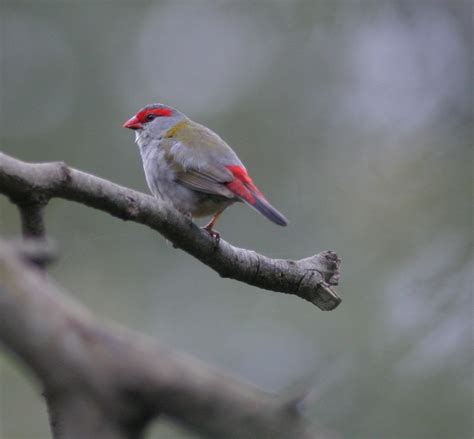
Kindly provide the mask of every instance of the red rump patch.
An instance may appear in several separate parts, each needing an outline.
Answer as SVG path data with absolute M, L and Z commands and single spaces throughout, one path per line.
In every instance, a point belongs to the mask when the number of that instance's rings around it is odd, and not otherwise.
M 146 117 L 151 114 L 153 114 L 157 116 L 158 117 L 167 117 L 171 116 L 173 112 L 171 109 L 164 107 L 160 108 L 151 108 L 145 109 L 139 112 L 136 116 L 138 120 L 142 123 L 147 122 Z
M 246 170 L 244 167 L 237 165 L 231 165 L 225 167 L 230 170 L 236 178 L 240 180 L 244 183 L 251 183 L 253 186 L 253 183 Z
M 237 195 L 245 200 L 253 206 L 256 202 L 256 197 L 263 197 L 263 195 L 257 188 L 254 184 L 252 180 L 249 176 L 245 168 L 241 166 L 236 165 L 226 166 L 227 170 L 228 169 L 232 172 L 236 179 L 226 185 L 229 189 Z

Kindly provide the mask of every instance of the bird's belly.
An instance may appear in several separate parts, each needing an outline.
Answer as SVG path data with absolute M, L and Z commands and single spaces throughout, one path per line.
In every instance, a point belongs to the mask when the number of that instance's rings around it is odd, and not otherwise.
M 166 196 L 178 210 L 185 214 L 190 214 L 194 217 L 202 217 L 212 215 L 221 209 L 226 207 L 235 201 L 221 196 L 208 194 L 196 191 L 186 187 L 173 181 L 173 186 L 168 190 L 163 190 Z
M 212 215 L 218 211 L 228 206 L 234 202 L 234 200 L 230 200 L 226 198 L 222 197 L 205 194 L 199 194 L 201 198 L 194 206 L 194 210 L 190 211 L 194 217 L 200 217 Z
M 144 163 L 151 164 L 148 166 L 144 164 L 144 168 L 147 182 L 152 193 L 157 197 L 169 201 L 181 212 L 185 214 L 190 214 L 194 217 L 201 217 L 211 215 L 235 202 L 238 199 L 231 199 L 218 195 L 204 193 L 189 188 L 176 181 L 175 174 L 164 159 L 163 152 L 158 150 L 155 154 L 154 160 L 148 160 Z
M 175 208 L 184 214 L 190 214 L 194 217 L 202 217 L 214 214 L 219 210 L 228 206 L 237 200 L 227 198 L 218 195 L 214 195 L 196 191 L 185 186 L 171 179 L 165 178 L 155 178 L 149 186 L 152 192 L 156 197 L 164 199 L 171 202 Z

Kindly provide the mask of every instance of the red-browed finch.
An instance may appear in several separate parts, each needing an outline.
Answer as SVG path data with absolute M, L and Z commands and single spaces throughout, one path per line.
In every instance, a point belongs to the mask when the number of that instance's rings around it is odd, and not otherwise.
M 148 186 L 155 196 L 170 201 L 181 213 L 195 217 L 213 215 L 211 221 L 204 227 L 210 234 L 218 238 L 219 234 L 212 229 L 224 209 L 235 202 L 242 201 L 276 224 L 285 227 L 288 223 L 286 218 L 270 204 L 249 176 L 243 164 L 229 145 L 210 129 L 191 120 L 181 112 L 171 107 L 160 104 L 153 104 L 145 106 L 122 126 L 135 131 L 136 141 L 139 147 Z

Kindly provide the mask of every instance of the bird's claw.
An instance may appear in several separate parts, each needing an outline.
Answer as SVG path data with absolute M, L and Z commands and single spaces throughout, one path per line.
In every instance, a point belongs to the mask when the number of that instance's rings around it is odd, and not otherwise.
M 220 233 L 216 231 L 209 227 L 203 227 L 203 231 L 204 229 L 211 237 L 212 238 L 216 241 L 216 244 L 218 244 L 220 240 Z

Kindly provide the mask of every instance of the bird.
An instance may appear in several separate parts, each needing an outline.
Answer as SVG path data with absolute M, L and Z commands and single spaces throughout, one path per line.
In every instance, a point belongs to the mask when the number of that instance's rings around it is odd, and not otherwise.
M 242 202 L 255 210 L 272 222 L 280 226 L 288 226 L 288 219 L 271 205 L 254 183 L 243 164 L 231 147 L 218 135 L 210 129 L 192 120 L 175 108 L 159 103 L 144 106 L 122 126 L 135 131 L 135 141 L 138 145 L 148 186 L 151 192 L 156 198 L 171 202 L 178 211 L 190 218 L 212 216 L 208 224 L 202 228 L 219 241 L 220 235 L 214 228 L 218 219 L 225 209 L 236 202 Z

